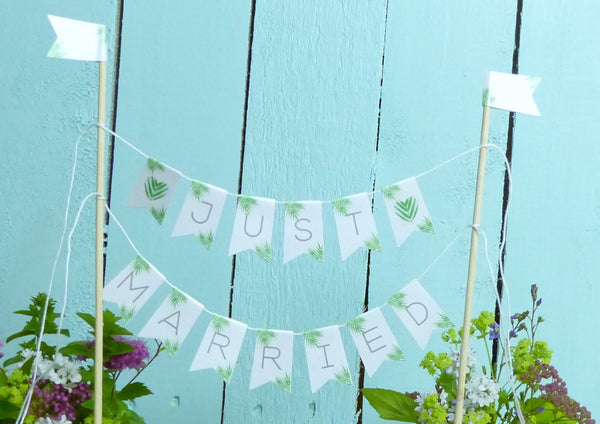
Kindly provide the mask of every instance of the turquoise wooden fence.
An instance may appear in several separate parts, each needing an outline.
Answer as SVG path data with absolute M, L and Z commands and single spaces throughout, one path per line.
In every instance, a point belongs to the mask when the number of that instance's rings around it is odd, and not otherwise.
M 0 39 L 3 45 L 0 85 L 2 231 L 0 249 L 0 339 L 22 324 L 9 311 L 25 306 L 27 298 L 46 288 L 61 232 L 75 139 L 86 126 L 95 122 L 96 64 L 46 59 L 46 52 L 54 38 L 46 13 L 109 25 L 110 123 L 115 131 L 149 155 L 190 176 L 233 192 L 285 200 L 328 200 L 378 188 L 429 170 L 479 143 L 483 75 L 488 69 L 543 77 L 535 96 L 543 116 L 539 118 L 493 110 L 490 139 L 512 159 L 513 191 L 507 225 L 506 278 L 513 312 L 527 307 L 530 283 L 540 284 L 546 322 L 541 337 L 550 343 L 558 369 L 568 383 L 570 394 L 597 413 L 600 409 L 595 391 L 600 374 L 595 364 L 600 230 L 600 188 L 597 105 L 600 94 L 600 55 L 597 47 L 600 7 L 591 0 L 575 2 L 530 0 L 463 2 L 405 1 L 183 1 L 167 4 L 158 1 L 62 2 L 28 0 L 6 4 L 0 16 Z M 418 179 L 436 229 L 436 235 L 415 234 L 397 249 L 379 196 L 373 202 L 383 252 L 360 251 L 341 261 L 332 214 L 325 205 L 326 260 L 321 264 L 305 256 L 282 264 L 282 228 L 276 227 L 270 263 L 249 252 L 227 256 L 234 202 L 231 198 L 211 251 L 192 237 L 169 237 L 187 189 L 182 183 L 161 226 L 146 211 L 126 208 L 126 199 L 146 159 L 114 139 L 110 162 L 110 206 L 139 250 L 173 283 L 214 311 L 255 327 L 303 331 L 346 322 L 367 308 L 380 305 L 409 281 L 421 275 L 454 237 L 458 240 L 423 276 L 420 281 L 456 323 L 461 323 L 466 270 L 477 159 L 476 151 Z M 432 382 L 417 365 L 423 354 L 396 317 L 385 312 L 408 361 L 384 364 L 373 378 L 364 375 L 349 333 L 343 333 L 353 385 L 330 384 L 311 394 L 302 344 L 296 340 L 291 395 L 270 384 L 249 391 L 254 334 L 248 333 L 233 380 L 225 387 L 214 371 L 188 371 L 210 316 L 203 314 L 175 358 L 162 355 L 143 378 L 156 394 L 135 404 L 148 423 L 177 422 L 193 423 L 381 422 L 374 410 L 357 395 L 359 387 L 385 387 L 400 390 L 427 390 Z M 502 155 L 491 149 L 487 169 L 482 225 L 491 254 L 492 279 L 481 243 L 475 309 L 493 309 L 495 277 L 506 186 Z M 85 335 L 73 314 L 93 310 L 93 210 L 87 205 L 74 240 L 67 317 L 76 337 Z M 71 211 L 94 189 L 94 135 L 83 137 Z M 110 279 L 136 255 L 114 222 L 108 225 L 106 273 Z M 167 292 L 162 289 L 128 325 L 137 332 Z M 63 300 L 63 278 L 56 278 L 54 296 Z M 435 333 L 428 348 L 441 348 Z

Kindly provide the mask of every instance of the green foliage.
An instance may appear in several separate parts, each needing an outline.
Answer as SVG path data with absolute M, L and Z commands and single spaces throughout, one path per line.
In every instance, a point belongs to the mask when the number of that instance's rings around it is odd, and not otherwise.
M 288 393 L 291 392 L 291 379 L 290 375 L 286 373 L 283 377 L 277 377 L 275 383 L 284 390 L 288 392 Z
M 140 255 L 138 255 L 135 259 L 133 263 L 133 271 L 135 275 L 138 275 L 143 272 L 149 272 L 151 268 L 149 263 Z
M 134 382 L 129 384 L 128 384 L 121 389 L 118 394 L 118 399 L 122 401 L 134 400 L 134 399 L 152 394 L 154 393 L 148 389 L 143 383 L 139 382 Z
M 355 334 L 362 334 L 364 330 L 363 327 L 366 320 L 363 316 L 359 316 L 352 319 L 347 322 L 347 325 L 351 332 Z
M 133 318 L 136 313 L 136 309 L 132 306 L 121 305 L 120 310 L 120 314 L 124 322 L 128 322 L 129 321 Z
M 237 203 L 238 208 L 248 215 L 257 204 L 257 200 L 253 197 L 244 195 L 240 195 L 238 198 L 238 205 Z
M 304 207 L 301 203 L 295 202 L 287 202 L 286 201 L 285 206 L 286 215 L 293 219 L 298 219 L 299 213 L 300 212 L 304 209 Z
M 179 342 L 175 340 L 176 341 L 168 340 L 168 339 L 164 341 L 164 343 L 163 347 L 169 356 L 173 357 L 177 352 L 180 348 L 180 344 Z
M 388 304 L 394 308 L 396 310 L 402 310 L 406 308 L 406 294 L 401 292 L 395 294 L 388 300 Z
M 167 183 L 158 180 L 153 176 L 149 176 L 146 181 L 144 185 L 145 193 L 147 198 L 152 201 L 155 201 L 165 197 L 168 191 L 168 187 Z
M 384 198 L 392 200 L 395 198 L 396 194 L 400 192 L 401 191 L 401 187 L 397 185 L 391 185 L 381 189 L 381 192 Z
M 225 383 L 229 383 L 231 379 L 233 371 L 231 364 L 227 364 L 227 366 L 223 368 L 224 367 L 219 366 L 216 371 L 220 377 Z
M 311 347 L 316 348 L 318 347 L 319 343 L 319 339 L 323 336 L 320 330 L 312 330 L 303 333 L 304 340 L 305 344 Z
M 403 220 L 408 222 L 412 222 L 416 216 L 418 211 L 418 203 L 414 197 L 409 197 L 402 202 L 398 201 L 396 202 L 394 207 L 396 215 Z
M 172 288 L 172 289 L 169 295 L 169 303 L 175 308 L 187 302 L 188 298 L 186 294 L 177 288 Z
M 159 224 L 162 224 L 166 214 L 166 208 L 162 207 L 158 209 L 154 207 L 150 208 L 150 213 Z
M 436 323 L 436 327 L 442 329 L 448 329 L 454 327 L 454 324 L 448 316 L 449 315 L 444 314 L 440 314 L 440 318 Z
M 370 250 L 380 252 L 382 249 L 381 244 L 379 239 L 376 235 L 372 235 L 370 239 L 365 242 L 365 247 Z
M 432 222 L 429 217 L 426 217 L 421 225 L 418 226 L 419 230 L 422 232 L 430 234 L 435 234 L 435 230 Z
M 204 196 L 210 192 L 210 191 L 209 187 L 205 184 L 201 182 L 197 181 L 192 181 L 191 186 L 191 193 L 193 197 L 197 200 L 201 200 Z
M 309 249 L 309 255 L 314 259 L 318 261 L 323 262 L 324 260 L 324 250 L 323 246 L 319 243 L 314 249 Z
M 338 199 L 332 200 L 332 204 L 334 208 L 334 209 L 338 214 L 343 216 L 347 215 L 348 211 L 348 208 L 351 204 L 351 200 L 347 198 L 342 198 Z
M 363 388 L 362 392 L 364 396 L 377 412 L 382 419 L 414 423 L 418 422 L 418 413 L 414 410 L 418 405 L 414 399 L 403 393 L 385 389 Z
M 273 331 L 266 329 L 260 329 L 258 330 L 257 331 L 257 338 L 260 343 L 265 347 L 269 347 L 272 341 L 275 337 L 275 333 Z
M 215 332 L 220 333 L 225 329 L 229 327 L 230 323 L 228 319 L 227 318 L 220 315 L 214 314 L 211 321 L 211 325 L 213 328 Z
M 263 259 L 267 262 L 269 262 L 271 253 L 271 248 L 269 243 L 265 241 L 265 244 L 261 246 L 256 246 L 255 249 L 257 254 Z
M 151 158 L 148 158 L 147 162 L 147 166 L 148 168 L 152 173 L 158 170 L 159 171 L 164 171 L 165 168 L 163 164 L 159 161 Z
M 205 248 L 209 250 L 211 249 L 214 239 L 214 234 L 212 230 L 211 230 L 207 233 L 202 233 L 202 232 L 198 234 L 198 238 Z
M 335 374 L 335 379 L 339 382 L 340 382 L 344 384 L 351 385 L 352 381 L 350 373 L 347 367 L 343 367 L 341 371 Z
M 389 353 L 388 356 L 389 359 L 395 361 L 403 361 L 407 360 L 403 352 L 400 347 L 396 345 L 397 346 L 394 346 L 393 352 Z

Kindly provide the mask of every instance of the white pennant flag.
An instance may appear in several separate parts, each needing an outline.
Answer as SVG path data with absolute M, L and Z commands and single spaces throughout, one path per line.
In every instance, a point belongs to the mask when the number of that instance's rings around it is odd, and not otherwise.
M 204 309 L 203 305 L 197 302 L 178 289 L 173 288 L 168 296 L 162 303 L 139 333 L 138 337 L 155 338 L 163 341 L 165 349 L 170 355 L 175 354 L 187 336 L 200 315 Z
M 128 207 L 149 208 L 152 215 L 160 225 L 162 224 L 168 207 L 170 203 L 178 181 L 181 175 L 178 171 L 163 164 L 153 159 L 149 158 L 129 197 L 128 203 Z
M 103 291 L 103 300 L 109 301 L 119 304 L 121 317 L 126 321 L 132 318 L 143 306 L 154 293 L 165 279 L 161 274 L 142 257 L 138 256 L 135 260 L 130 263 L 106 285 Z
M 345 384 L 351 385 L 352 381 L 342 340 L 338 326 L 331 326 L 303 333 L 311 387 L 311 391 L 314 393 L 320 389 L 324 384 L 331 380 L 335 380 Z
M 375 308 L 351 320 L 347 323 L 360 356 L 368 374 L 371 378 L 385 360 L 390 360 L 400 361 L 405 360 L 404 355 L 399 346 L 388 324 L 379 308 Z
M 239 196 L 231 241 L 229 251 L 229 256 L 247 250 L 254 250 L 266 261 L 270 261 L 272 235 L 276 200 L 264 198 L 245 196 Z
M 382 189 L 381 191 L 388 214 L 396 243 L 399 246 L 404 243 L 409 236 L 415 231 L 419 231 L 431 234 L 435 232 L 428 210 L 415 178 L 411 178 L 406 180 L 396 183 Z
M 293 332 L 289 331 L 273 330 L 257 330 L 257 336 L 253 360 L 250 383 L 250 390 L 270 382 L 276 383 L 280 387 L 287 392 L 291 392 L 291 385 L 293 353 Z
M 420 284 L 417 280 L 413 280 L 396 294 L 390 298 L 388 302 L 409 331 L 421 349 L 425 349 L 432 333 L 437 328 L 448 328 L 454 326 L 446 315 L 445 315 L 440 307 L 424 288 Z
M 57 36 L 56 42 L 52 45 L 47 55 L 49 57 L 86 61 L 107 62 L 107 40 L 106 25 L 92 23 L 50 15 L 47 15 Z
M 324 254 L 323 223 L 321 202 L 317 201 L 312 201 L 308 202 L 289 202 L 285 204 L 284 258 L 283 262 L 286 263 L 295 258 L 303 254 L 308 254 L 315 259 L 320 261 L 324 261 Z
M 175 226 L 172 233 L 172 237 L 176 237 L 191 234 L 195 234 L 208 250 L 212 245 L 224 207 L 227 195 L 226 191 L 208 184 L 194 181 L 191 184 L 191 188 L 186 198 Z
M 214 315 L 202 340 L 196 355 L 191 365 L 190 370 L 215 369 L 221 378 L 228 384 L 231 380 L 245 336 L 247 329 L 247 325 L 219 315 Z
M 360 247 L 364 247 L 376 251 L 380 251 L 381 247 L 374 219 L 371 208 L 371 202 L 367 194 L 364 193 L 332 201 L 335 214 L 335 219 L 339 242 L 340 249 L 342 260 L 346 259 Z
M 493 72 L 488 72 L 485 77 L 483 101 L 484 106 L 537 116 L 541 116 L 533 97 L 533 93 L 542 78 L 537 77 L 505 73 Z

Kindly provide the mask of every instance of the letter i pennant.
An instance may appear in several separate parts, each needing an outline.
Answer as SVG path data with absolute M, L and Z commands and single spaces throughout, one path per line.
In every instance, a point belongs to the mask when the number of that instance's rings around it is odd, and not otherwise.
M 215 369 L 221 378 L 228 384 L 232 377 L 247 329 L 247 325 L 219 315 L 214 315 L 202 340 L 196 355 L 191 365 L 190 370 Z
M 257 330 L 257 337 L 251 374 L 250 390 L 270 382 L 276 383 L 279 387 L 288 392 L 291 392 L 291 384 L 293 352 L 293 332 L 289 331 L 273 330 Z
M 311 387 L 313 393 L 317 391 L 326 383 L 332 379 L 345 384 L 351 385 L 352 381 L 339 329 L 337 326 L 332 326 L 314 330 L 303 333 Z
M 174 191 L 181 174 L 177 171 L 153 159 L 149 158 L 129 197 L 128 203 L 128 207 L 148 208 L 153 216 L 159 224 L 162 224 L 168 207 L 169 207 Z
M 266 261 L 270 261 L 271 249 L 271 244 L 276 200 L 242 195 L 238 197 L 237 209 L 233 227 L 232 237 L 229 250 L 229 255 L 233 255 L 248 250 L 254 250 Z

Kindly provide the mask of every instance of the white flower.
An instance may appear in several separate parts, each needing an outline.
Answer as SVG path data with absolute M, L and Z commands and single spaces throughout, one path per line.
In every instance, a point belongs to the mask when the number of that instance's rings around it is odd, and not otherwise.
M 493 380 L 486 376 L 480 375 L 472 376 L 466 383 L 465 388 L 465 397 L 471 402 L 473 406 L 480 407 L 484 407 L 493 404 L 498 400 L 499 394 L 499 385 Z
M 445 373 L 454 375 L 457 377 L 459 376 L 460 360 L 460 351 L 456 350 L 451 350 L 449 355 L 452 361 L 452 364 L 446 368 Z M 468 354 L 467 361 L 466 374 L 469 375 L 471 370 L 477 366 L 477 358 L 474 349 L 470 348 Z
M 66 418 L 67 417 L 63 415 L 59 420 L 54 419 L 50 417 L 38 418 L 38 420 L 36 420 L 34 424 L 72 424 L 72 422 Z

